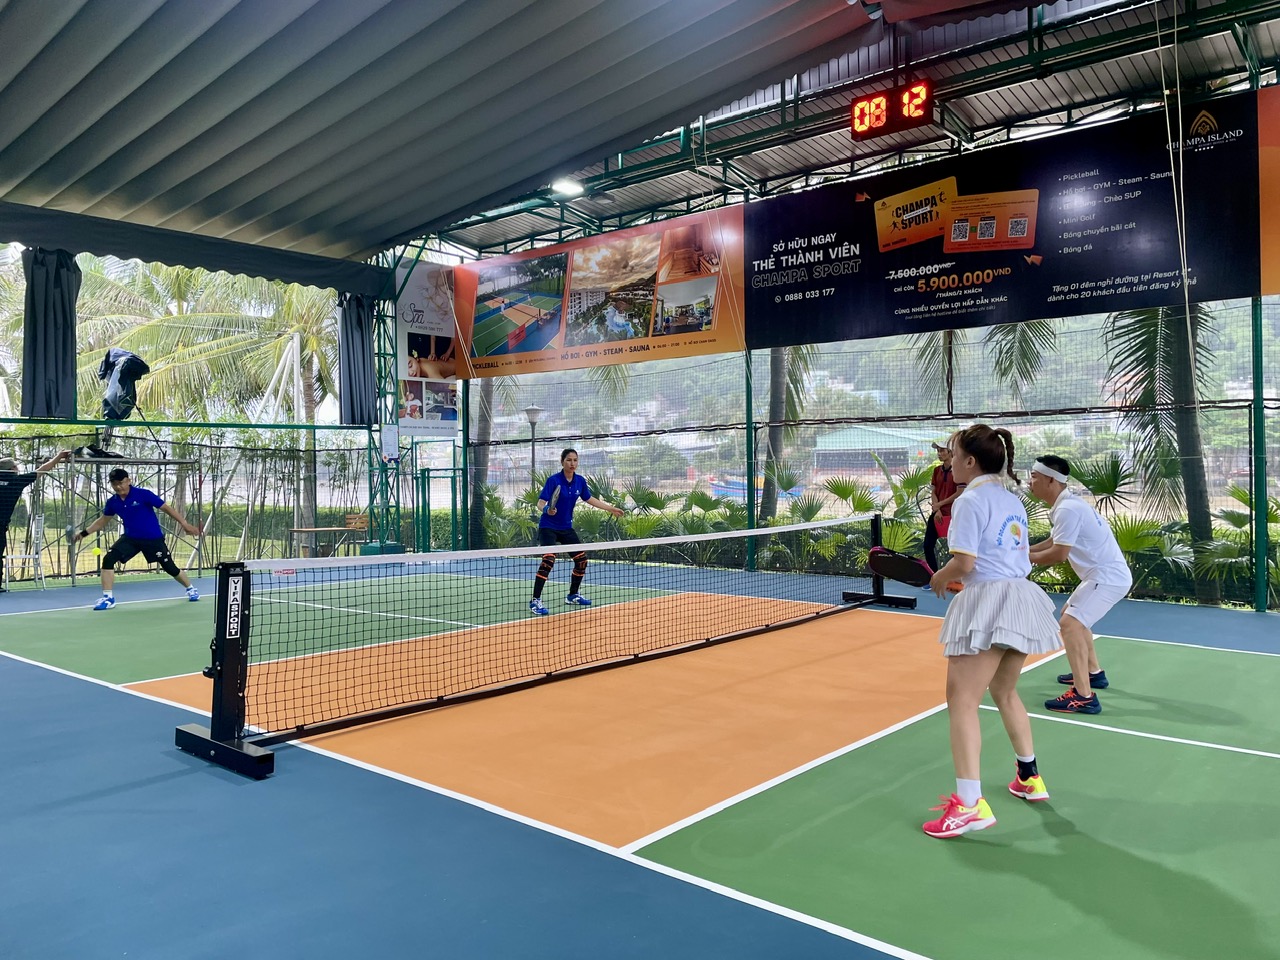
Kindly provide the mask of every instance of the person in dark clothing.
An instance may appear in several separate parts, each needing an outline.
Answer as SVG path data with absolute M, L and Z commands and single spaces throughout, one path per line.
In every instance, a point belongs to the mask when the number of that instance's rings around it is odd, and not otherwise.
M 926 562 L 935 572 L 938 568 L 936 544 L 939 538 L 947 535 L 951 518 L 951 505 L 959 494 L 960 487 L 953 478 L 951 465 L 952 453 L 948 447 L 934 443 L 933 445 L 941 464 L 934 469 L 931 479 L 931 498 L 930 513 L 926 521 L 925 538 L 923 548 Z
M 606 511 L 617 517 L 623 516 L 623 509 L 594 497 L 585 479 L 576 473 L 579 461 L 578 452 L 572 448 L 566 448 L 561 455 L 562 470 L 548 478 L 539 496 L 537 509 L 540 513 L 539 532 L 540 544 L 547 547 L 556 544 L 580 544 L 581 540 L 572 525 L 574 509 L 578 501 Z M 550 612 L 540 597 L 556 561 L 555 553 L 544 554 L 534 580 L 533 598 L 529 602 L 529 610 L 536 615 L 546 615 Z M 590 606 L 592 601 L 579 592 L 587 568 L 587 554 L 583 551 L 572 555 L 574 565 L 571 577 L 570 591 L 565 600 L 567 605 Z
M 8 530 L 14 510 L 25 489 L 32 484 L 42 475 L 49 472 L 72 455 L 71 450 L 63 450 L 31 473 L 19 473 L 17 461 L 7 458 L 0 459 L 0 568 L 2 568 L 7 547 Z M 4 592 L 4 587 L 0 584 L 0 592 Z
M 176 565 L 169 551 L 156 513 L 157 509 L 169 516 L 189 535 L 198 536 L 202 531 L 201 527 L 190 523 L 170 505 L 152 491 L 133 485 L 128 473 L 122 468 L 115 468 L 108 476 L 114 494 L 104 506 L 102 515 L 74 536 L 73 541 L 78 542 L 105 527 L 115 516 L 123 526 L 123 534 L 102 558 L 101 575 L 103 594 L 93 609 L 97 611 L 109 610 L 116 604 L 113 589 L 116 564 L 126 562 L 140 552 L 150 562 L 154 562 L 184 587 L 188 601 L 198 601 L 200 596 L 185 572 Z

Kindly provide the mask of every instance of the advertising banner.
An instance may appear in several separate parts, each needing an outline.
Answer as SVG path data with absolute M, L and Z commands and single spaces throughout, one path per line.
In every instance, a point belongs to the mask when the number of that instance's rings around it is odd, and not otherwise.
M 1259 208 L 1261 264 L 1261 295 L 1280 295 L 1280 88 L 1274 86 L 1261 89 L 1257 94 L 1259 143 L 1258 176 L 1260 187 Z
M 460 359 L 462 378 L 500 376 L 743 350 L 743 207 L 728 207 L 534 250 L 460 265 L 455 270 L 457 325 L 468 348 Z
M 397 299 L 397 421 L 401 435 L 415 436 L 454 437 L 460 430 L 457 383 L 459 343 L 453 309 L 452 268 L 427 262 L 401 264 L 396 273 Z
M 1183 301 L 1182 259 L 1176 203 L 1185 202 L 1185 254 L 1192 302 L 1253 296 L 1259 292 L 1259 182 L 1259 105 L 1252 93 L 1186 106 L 1180 144 L 1175 124 L 1172 144 L 1163 113 L 907 168 L 870 178 L 745 206 L 746 341 L 749 349 L 874 337 L 1178 304 Z M 1271 217 L 1273 279 L 1280 284 L 1280 217 Z M 1262 123 L 1280 153 L 1276 100 L 1267 96 L 1271 119 Z M 1173 165 L 1181 164 L 1183 188 L 1175 196 Z

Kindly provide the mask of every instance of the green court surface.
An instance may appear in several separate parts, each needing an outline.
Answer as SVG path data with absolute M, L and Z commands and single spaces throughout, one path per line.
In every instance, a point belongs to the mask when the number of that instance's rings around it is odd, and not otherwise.
M 83 605 L 68 609 L 28 613 L 0 618 L 0 650 L 116 684 L 198 672 L 210 662 L 210 644 L 213 634 L 213 604 L 206 599 L 192 604 L 183 598 L 118 603 L 111 611 L 95 612 L 90 607 L 99 595 L 96 589 L 83 592 Z
M 1275 895 L 1280 849 L 1273 799 L 1280 787 L 1280 758 L 1101 730 L 1085 722 L 1277 753 L 1273 692 L 1280 678 L 1280 658 L 1110 640 L 1099 649 L 1114 686 L 1105 695 L 1104 715 L 1063 722 L 1033 720 L 1037 751 L 1052 798 L 1030 805 L 1006 793 L 1014 764 L 997 714 L 983 710 L 985 791 L 999 822 L 988 831 L 949 841 L 931 840 L 919 831 L 935 795 L 954 789 L 945 713 L 935 714 L 701 820 L 638 851 L 640 856 L 939 960 L 1049 955 L 1063 952 L 1096 960 L 1280 958 L 1280 904 Z M 1061 658 L 1028 672 L 1022 692 L 1029 704 L 1060 689 L 1052 678 L 1066 663 Z
M 517 328 L 516 324 L 504 315 L 500 314 L 483 322 L 477 326 L 473 333 L 472 356 L 486 356 L 503 344 L 509 334 Z
M 1127 730 L 1276 753 L 1280 753 L 1280 711 L 1275 709 L 1275 689 L 1280 686 L 1280 657 L 1170 644 L 1100 638 L 1097 642 L 1098 654 L 1113 686 L 1100 692 L 1105 711 L 1099 715 L 1079 717 L 1080 722 L 1123 728 Z M 1046 716 L 1042 701 L 1067 689 L 1054 683 L 1054 676 L 1070 669 L 1064 657 L 1031 671 L 1019 686 L 1030 713 Z

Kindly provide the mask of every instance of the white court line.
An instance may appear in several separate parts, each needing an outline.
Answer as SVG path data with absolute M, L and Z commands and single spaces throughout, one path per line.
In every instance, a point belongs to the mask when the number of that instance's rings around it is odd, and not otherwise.
M 0 650 L 0 657 L 48 670 L 52 672 L 146 700 L 185 710 L 206 717 L 212 716 L 210 711 L 193 707 L 187 704 L 169 700 L 154 695 L 131 689 L 125 686 L 96 678 L 4 651 Z M 179 676 L 190 676 L 190 673 Z
M 853 743 L 822 756 L 735 795 L 619 848 L 622 852 L 631 853 L 772 788 L 830 761 L 878 740 L 946 709 L 946 703 L 938 705 Z
M 1035 719 L 1061 723 L 1141 738 L 1206 748 L 1222 751 L 1275 759 L 1280 759 L 1280 753 L 1275 753 L 1228 745 L 1162 735 L 1111 726 L 1083 720 L 1073 717 L 1055 716 L 1028 712 L 1028 716 Z M 996 707 L 982 703 L 981 709 L 998 712 Z
M 1102 633 L 1096 635 L 1096 639 L 1110 639 L 1164 645 L 1219 652 L 1234 653 L 1271 657 L 1280 657 L 1280 653 L 1250 650 L 1188 643 L 1174 640 L 1166 640 L 1115 635 L 1115 634 Z
M 765 782 L 717 803 L 668 826 L 621 847 L 622 851 L 631 853 L 768 790 L 830 761 L 838 758 L 943 711 L 948 705 L 944 702 L 905 720 L 901 721 L 851 744 L 808 762 Z M 1035 663 L 1024 666 L 1023 673 L 1063 656 L 1063 651 L 1059 651 Z
M 926 956 L 901 948 L 829 922 L 741 892 L 714 882 L 639 857 L 625 851 L 546 823 L 532 819 L 486 802 L 304 742 L 294 741 L 291 746 L 451 799 L 624 861 L 640 868 L 672 878 L 879 951 L 900 960 L 932 960 Z M 1 651 L 0 656 L 140 698 L 207 717 L 210 713 L 119 685 Z
M 46 608 L 0 613 L 0 616 L 15 616 L 54 612 L 64 612 L 78 610 L 85 610 L 92 611 L 92 605 L 85 603 L 80 603 L 73 606 Z M 175 596 L 122 601 L 117 599 L 116 606 L 150 603 L 182 601 L 190 604 L 185 594 L 179 594 Z M 98 597 L 94 596 L 95 603 Z M 202 594 L 202 600 L 206 598 Z
M 821 930 L 879 951 L 901 960 L 931 960 L 925 956 L 870 937 L 849 929 L 733 889 L 712 881 L 636 856 L 627 847 L 617 848 L 558 827 L 535 820 L 481 800 L 307 743 L 296 743 L 298 747 L 346 764 L 390 778 L 432 793 L 455 800 L 522 824 L 571 841 L 632 864 Z

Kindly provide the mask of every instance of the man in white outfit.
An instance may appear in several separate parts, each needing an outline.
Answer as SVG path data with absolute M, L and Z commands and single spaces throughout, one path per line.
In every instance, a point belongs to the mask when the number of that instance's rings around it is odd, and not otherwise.
M 1098 714 L 1102 709 L 1094 690 L 1110 685 L 1097 659 L 1092 628 L 1132 588 L 1132 575 L 1108 523 L 1092 506 L 1067 489 L 1071 469 L 1066 459 L 1050 455 L 1037 458 L 1030 471 L 1030 492 L 1050 506 L 1051 536 L 1030 548 L 1030 561 L 1039 566 L 1050 566 L 1067 560 L 1081 581 L 1060 615 L 1061 634 L 1072 671 L 1057 678 L 1071 687 L 1064 695 L 1044 702 L 1047 709 L 1067 713 Z

